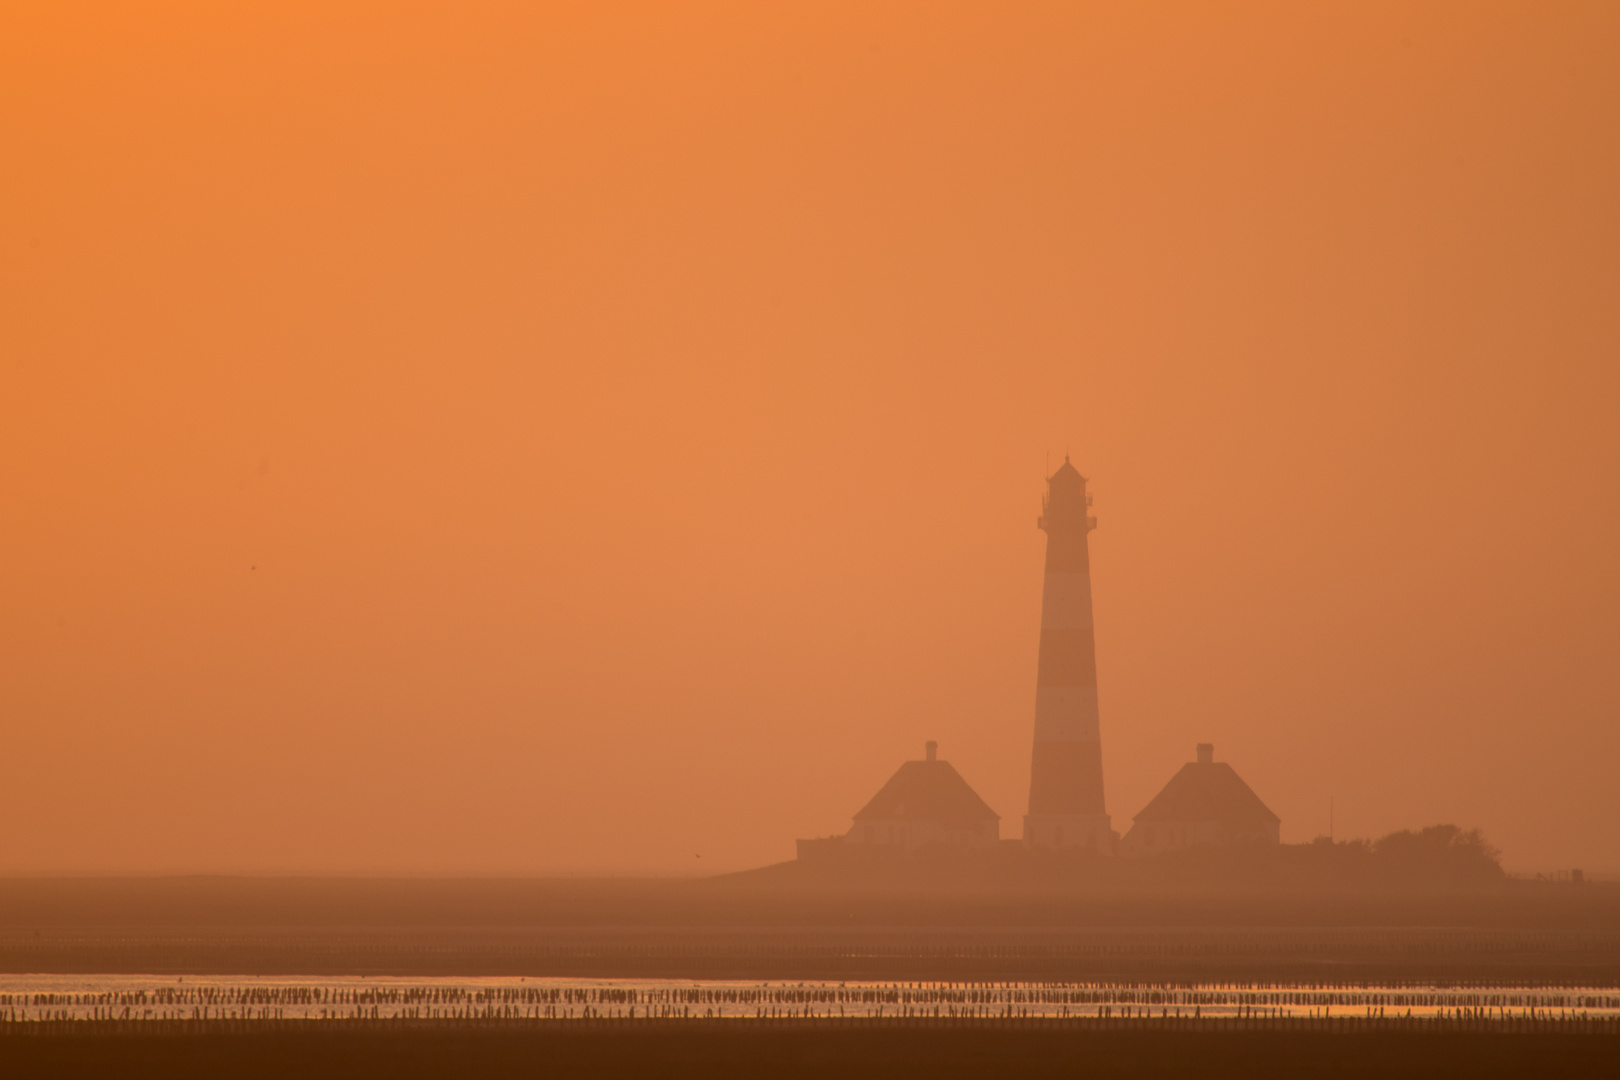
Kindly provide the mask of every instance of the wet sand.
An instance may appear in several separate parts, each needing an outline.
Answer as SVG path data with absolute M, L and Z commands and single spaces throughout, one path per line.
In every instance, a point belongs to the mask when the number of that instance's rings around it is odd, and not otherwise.
M 144 1033 L 81 1023 L 0 1036 L 0 1074 L 18 1077 L 118 1076 L 123 1077 L 425 1077 L 430 1076 L 769 1077 L 1243 1077 L 1252 1080 L 1283 1076 L 1476 1077 L 1611 1074 L 1620 1055 L 1620 1038 L 1549 1025 L 1495 1034 L 1445 1029 L 1277 1027 L 1177 1030 L 1167 1024 L 1101 1030 L 1050 1022 L 1002 1022 L 970 1026 L 801 1021 L 753 1024 L 719 1022 L 609 1023 L 545 1027 L 447 1025 L 314 1027 L 232 1031 L 226 1024 Z

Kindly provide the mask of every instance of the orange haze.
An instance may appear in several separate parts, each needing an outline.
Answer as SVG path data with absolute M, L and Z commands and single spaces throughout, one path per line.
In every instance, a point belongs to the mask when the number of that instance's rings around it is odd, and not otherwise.
M 1027 793 L 1043 537 L 1035 528 L 1044 468 L 1070 452 L 1096 491 L 1093 553 L 1108 808 L 1120 830 L 1203 739 L 1212 741 L 1302 841 L 1327 830 L 1331 797 L 1341 837 L 1442 821 L 1482 826 L 1516 868 L 1620 868 L 1620 8 L 1611 3 L 1303 4 L 79 4 L 10 2 L 0 17 L 0 713 L 1 871 L 698 872 L 786 859 L 794 838 L 833 831 L 930 737 L 1017 833 Z

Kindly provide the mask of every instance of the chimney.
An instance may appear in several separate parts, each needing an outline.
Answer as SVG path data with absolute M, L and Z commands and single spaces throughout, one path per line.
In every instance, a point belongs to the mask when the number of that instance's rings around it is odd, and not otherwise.
M 935 762 L 937 754 L 937 742 L 930 740 L 925 743 L 925 760 L 930 763 Z
M 1199 743 L 1196 747 L 1196 759 L 1198 764 L 1213 764 L 1213 743 Z

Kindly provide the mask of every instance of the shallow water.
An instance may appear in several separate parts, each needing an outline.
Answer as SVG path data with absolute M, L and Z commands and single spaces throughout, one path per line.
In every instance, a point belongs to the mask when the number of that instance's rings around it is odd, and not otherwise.
M 817 1018 L 1175 1017 L 1447 1017 L 1481 1019 L 1620 1018 L 1620 990 L 1613 987 L 1197 985 L 1103 983 L 785 982 L 650 979 L 199 976 L 88 975 L 0 975 L 0 1022 L 99 1020 L 583 1019 L 604 1017 Z

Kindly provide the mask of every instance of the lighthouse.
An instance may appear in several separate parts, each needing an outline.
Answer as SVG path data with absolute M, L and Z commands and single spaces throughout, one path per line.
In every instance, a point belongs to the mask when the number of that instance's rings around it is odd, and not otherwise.
M 1112 852 L 1114 840 L 1104 802 L 1091 588 L 1089 570 L 1088 534 L 1096 527 L 1084 478 L 1068 459 L 1050 478 L 1038 527 L 1047 534 L 1029 805 L 1024 822 L 1024 841 L 1031 846 Z

